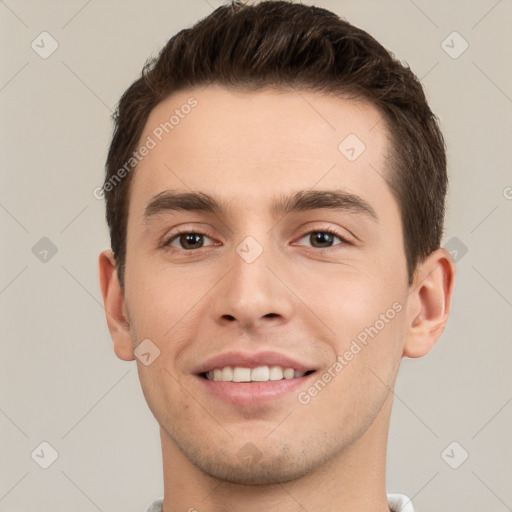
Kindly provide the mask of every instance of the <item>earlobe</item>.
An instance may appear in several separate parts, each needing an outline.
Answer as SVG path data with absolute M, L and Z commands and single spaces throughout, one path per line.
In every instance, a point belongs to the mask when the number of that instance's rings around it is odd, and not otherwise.
M 407 333 L 402 356 L 411 357 L 421 357 L 428 354 L 440 337 L 447 323 L 451 308 L 455 278 L 455 264 L 452 256 L 446 249 L 440 248 L 433 252 L 419 267 L 413 284 L 409 293 L 408 304 Z
M 104 250 L 99 257 L 99 270 L 100 282 L 106 316 L 107 323 L 114 346 L 114 351 L 119 358 L 126 361 L 135 360 L 134 354 L 129 320 L 123 291 L 121 287 L 118 279 L 114 256 L 111 250 Z

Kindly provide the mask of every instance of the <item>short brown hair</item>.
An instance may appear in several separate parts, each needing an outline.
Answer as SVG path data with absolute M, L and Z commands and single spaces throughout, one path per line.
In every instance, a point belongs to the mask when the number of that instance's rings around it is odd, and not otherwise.
M 171 38 L 156 58 L 146 62 L 140 77 L 123 93 L 114 116 L 114 132 L 106 163 L 106 175 L 103 187 L 106 200 L 106 215 L 120 283 L 123 288 L 126 254 L 126 236 L 130 185 L 133 173 L 123 173 L 123 179 L 113 181 L 136 149 L 150 112 L 163 100 L 174 92 L 199 85 L 218 84 L 237 89 L 255 91 L 271 88 L 285 90 L 300 89 L 360 98 L 369 102 L 381 111 L 391 139 L 389 159 L 391 170 L 385 178 L 400 207 L 409 284 L 413 282 L 415 269 L 431 252 L 440 247 L 443 229 L 447 183 L 445 145 L 437 120 L 428 105 L 421 83 L 407 65 L 401 63 L 368 33 L 352 25 L 326 9 L 283 1 L 264 1 L 251 5 L 232 0 L 189 28 L 182 30 Z

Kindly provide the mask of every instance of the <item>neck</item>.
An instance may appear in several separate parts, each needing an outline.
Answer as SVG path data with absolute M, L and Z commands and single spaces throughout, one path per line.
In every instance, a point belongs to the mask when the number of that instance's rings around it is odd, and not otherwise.
M 217 479 L 197 468 L 186 458 L 166 432 L 161 429 L 164 482 L 164 497 L 163 512 L 189 511 L 194 512 L 257 512 L 262 511 L 297 512 L 305 510 L 321 510 L 325 512 L 389 512 L 386 494 L 386 455 L 389 423 L 392 401 L 390 396 L 373 423 L 362 436 L 339 454 L 315 470 L 295 480 L 268 485 L 245 485 Z

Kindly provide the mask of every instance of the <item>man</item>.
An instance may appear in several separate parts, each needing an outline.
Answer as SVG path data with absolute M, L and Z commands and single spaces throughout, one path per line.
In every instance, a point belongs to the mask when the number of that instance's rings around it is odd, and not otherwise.
M 152 504 L 148 511 L 291 511 L 356 512 L 413 511 L 412 502 L 403 495 L 386 495 L 385 483 L 387 439 L 395 380 L 402 357 L 420 357 L 428 353 L 442 334 L 450 312 L 455 272 L 452 256 L 441 247 L 447 179 L 444 141 L 417 78 L 369 35 L 324 9 L 292 3 L 268 1 L 249 6 L 235 0 L 172 38 L 119 101 L 104 187 L 112 249 L 100 254 L 100 278 L 108 324 L 118 358 L 136 361 L 145 398 L 161 429 L 165 496 Z

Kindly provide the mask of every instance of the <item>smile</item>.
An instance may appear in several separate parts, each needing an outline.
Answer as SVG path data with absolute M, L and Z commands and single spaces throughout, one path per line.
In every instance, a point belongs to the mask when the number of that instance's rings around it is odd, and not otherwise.
M 235 382 L 242 383 L 276 381 L 287 379 L 299 378 L 312 372 L 314 370 L 306 371 L 300 371 L 290 367 L 275 366 L 258 366 L 253 368 L 245 367 L 232 367 L 228 366 L 211 370 L 202 374 L 206 379 L 218 382 Z

